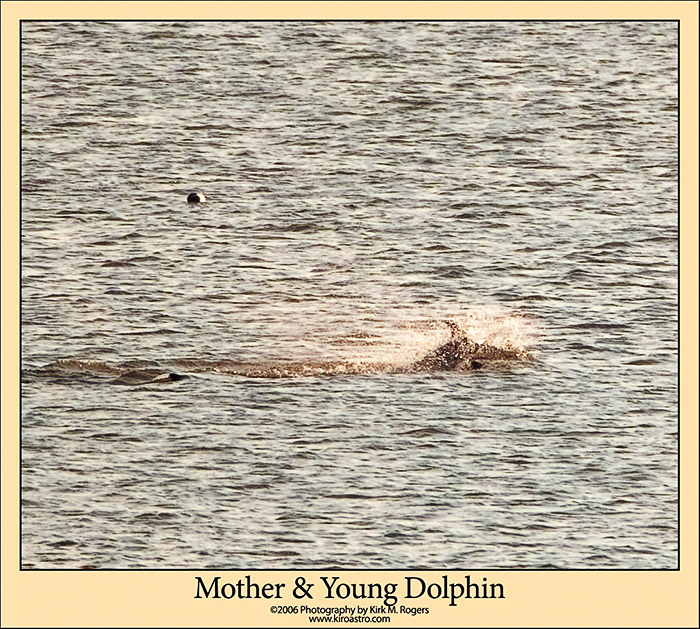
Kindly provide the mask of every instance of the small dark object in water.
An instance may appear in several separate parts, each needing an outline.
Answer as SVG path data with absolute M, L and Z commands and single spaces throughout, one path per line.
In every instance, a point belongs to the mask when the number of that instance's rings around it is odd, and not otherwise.
M 188 203 L 194 203 L 192 204 L 201 203 L 206 202 L 206 198 L 204 194 L 197 192 L 193 192 L 188 195 L 187 200 Z

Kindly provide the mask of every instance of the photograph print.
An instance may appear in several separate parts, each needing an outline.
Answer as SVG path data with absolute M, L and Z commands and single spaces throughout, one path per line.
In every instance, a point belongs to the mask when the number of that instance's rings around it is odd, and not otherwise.
M 679 24 L 672 20 L 276 21 L 36 21 L 21 22 L 21 568 L 25 570 L 265 570 L 269 569 L 676 570 L 679 564 L 678 430 Z

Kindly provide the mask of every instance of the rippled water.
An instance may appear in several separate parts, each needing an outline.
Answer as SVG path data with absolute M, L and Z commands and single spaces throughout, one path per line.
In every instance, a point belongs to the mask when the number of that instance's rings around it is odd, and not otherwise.
M 22 562 L 30 568 L 316 568 L 677 568 L 677 365 L 678 347 L 677 30 L 674 22 L 24 22 L 22 34 Z M 533 359 L 491 369 L 401 373 L 401 369 L 449 340 L 446 318 L 458 322 L 473 341 L 529 354 Z M 115 379 L 130 371 L 187 375 L 183 380 L 114 386 Z M 204 205 L 185 203 L 192 189 L 207 195 Z

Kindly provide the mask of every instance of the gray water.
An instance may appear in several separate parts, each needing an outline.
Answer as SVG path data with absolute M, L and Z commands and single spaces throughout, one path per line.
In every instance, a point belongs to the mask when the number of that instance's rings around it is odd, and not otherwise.
M 673 22 L 114 22 L 25 22 L 22 27 L 22 563 L 26 568 L 561 568 L 671 569 L 678 566 L 678 399 L 677 28 Z M 450 337 L 444 319 L 456 320 L 475 342 L 521 351 L 533 360 L 493 369 L 399 373 Z M 130 369 L 181 374 L 185 380 L 117 386 L 114 378 Z M 197 189 L 208 202 L 188 206 L 186 196 Z

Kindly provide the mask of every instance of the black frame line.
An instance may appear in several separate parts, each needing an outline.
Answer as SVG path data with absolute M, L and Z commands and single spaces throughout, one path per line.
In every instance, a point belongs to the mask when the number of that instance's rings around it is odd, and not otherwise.
M 677 557 L 676 567 L 667 569 L 649 568 L 559 568 L 552 570 L 537 568 L 466 568 L 454 567 L 432 568 L 364 568 L 332 566 L 324 568 L 252 568 L 248 567 L 216 568 L 96 568 L 94 572 L 179 572 L 183 573 L 272 572 L 370 572 L 374 573 L 389 572 L 558 572 L 658 572 L 665 573 L 680 572 L 682 556 L 681 547 L 681 430 L 682 426 L 680 409 L 681 401 L 681 308 L 680 304 L 681 284 L 681 253 L 680 249 L 681 207 L 681 20 L 664 18 L 598 19 L 526 19 L 333 19 L 102 19 L 19 19 L 19 174 L 19 248 L 20 254 L 19 277 L 19 364 L 20 368 L 19 391 L 19 485 L 18 489 L 19 537 L 19 572 L 83 572 L 82 568 L 26 568 L 22 566 L 22 398 L 22 176 L 23 172 L 22 143 L 22 24 L 27 23 L 47 22 L 54 23 L 181 23 L 185 22 L 204 23 L 354 23 L 397 22 L 427 24 L 436 23 L 644 23 L 677 23 L 677 121 L 676 125 L 677 161 L 676 185 L 677 201 L 677 347 L 677 369 L 676 380 L 678 396 L 676 409 L 677 433 Z

